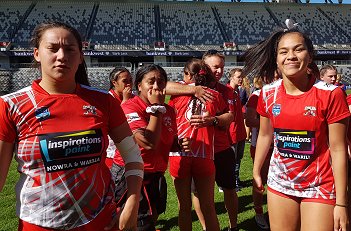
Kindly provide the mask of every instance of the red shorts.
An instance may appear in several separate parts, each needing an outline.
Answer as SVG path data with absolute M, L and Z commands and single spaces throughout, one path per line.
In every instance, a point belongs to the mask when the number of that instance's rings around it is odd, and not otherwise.
M 270 192 L 282 197 L 294 200 L 295 201 L 298 203 L 305 202 L 311 202 L 324 204 L 335 205 L 336 201 L 335 199 L 331 199 L 315 198 L 306 198 L 298 197 L 290 195 L 285 194 L 277 191 L 269 187 L 267 187 L 267 191 L 268 189 Z
M 103 211 L 101 211 L 99 215 L 94 219 L 88 223 L 82 226 L 75 228 L 69 230 L 73 231 L 93 231 L 104 230 L 105 227 L 109 225 L 112 220 L 113 216 L 117 215 L 116 214 L 116 205 L 113 201 L 107 205 L 106 206 Z M 24 221 L 20 219 L 19 220 L 18 231 L 61 231 L 59 229 L 47 228 L 35 225 Z M 116 228 L 114 228 L 110 230 L 113 231 L 117 231 L 120 229 Z M 98 228 L 96 227 L 100 227 L 100 229 Z
M 197 177 L 206 177 L 215 174 L 215 168 L 214 161 L 210 159 L 201 158 L 197 157 L 171 156 L 169 157 L 170 169 L 170 175 L 176 178 Z

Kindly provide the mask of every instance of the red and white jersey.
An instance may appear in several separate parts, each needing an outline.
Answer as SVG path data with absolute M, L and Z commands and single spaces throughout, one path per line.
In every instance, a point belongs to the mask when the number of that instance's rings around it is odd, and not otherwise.
M 229 135 L 231 143 L 232 144 L 233 144 L 237 143 L 246 139 L 246 130 L 244 122 L 244 118 L 243 113 L 242 106 L 238 89 L 233 89 L 228 83 L 227 87 L 233 91 L 234 95 L 234 99 L 235 111 L 236 111 L 234 121 L 230 124 L 229 131 Z
M 107 165 L 110 169 L 112 166 L 112 161 L 109 159 L 113 159 L 116 149 L 116 147 L 112 139 L 108 136 L 109 144 L 106 151 L 107 154 L 106 159 L 107 157 L 106 162 Z M 116 100 L 117 101 L 121 104 L 121 101 L 119 97 L 112 88 L 109 92 Z
M 116 147 L 112 139 L 108 136 L 109 142 L 109 143 L 107 150 L 106 149 L 107 154 L 106 158 L 107 157 L 105 162 L 108 167 L 111 168 L 113 163 L 113 159 L 116 151 Z M 108 92 L 119 102 L 120 105 L 122 102 L 118 94 L 112 89 Z M 134 97 L 134 95 L 131 96 Z
M 350 143 L 351 143 L 351 118 L 349 121 L 348 133 L 347 131 L 347 137 Z M 349 95 L 346 97 L 347 103 L 350 107 L 351 103 L 351 95 Z M 351 166 L 348 167 L 351 168 Z
M 248 100 L 247 104 L 246 105 L 247 108 L 252 108 L 256 110 L 258 102 L 258 100 L 261 90 L 259 89 L 260 90 L 255 90 L 251 95 Z M 257 140 L 259 131 L 259 128 L 255 127 L 252 127 L 251 130 L 251 146 L 256 147 Z
M 165 172 L 167 168 L 169 156 L 169 152 L 173 143 L 175 135 L 177 134 L 176 119 L 175 113 L 173 108 L 167 105 L 164 105 L 167 111 L 163 116 L 161 136 L 158 146 L 155 150 L 147 150 L 141 147 L 140 146 L 141 153 L 144 163 L 144 172 Z M 135 96 L 135 97 L 122 104 L 122 108 L 127 118 L 130 127 L 133 133 L 141 129 L 145 129 L 148 124 L 150 119 L 150 115 L 145 111 L 148 106 L 139 96 Z M 117 149 L 114 159 L 114 163 L 121 165 L 125 165 L 121 156 Z
M 116 100 L 117 98 L 117 100 L 121 105 L 122 100 L 122 98 L 121 100 L 119 96 L 112 88 L 110 91 L 109 89 L 109 94 L 111 94 Z
M 227 105 L 226 109 L 224 110 L 220 113 L 218 114 L 223 114 L 229 112 L 235 113 L 234 94 L 232 90 L 226 86 L 218 82 L 215 86 L 214 89 L 215 90 L 221 94 Z M 229 148 L 230 148 L 231 144 L 229 143 L 231 143 L 228 136 L 228 131 L 229 127 L 227 130 L 223 130 L 219 128 L 215 128 L 215 143 L 214 148 L 216 153 L 223 151 Z
M 193 96 L 172 96 L 170 102 L 169 100 L 169 105 L 175 109 L 177 117 L 176 119 L 178 134 L 178 139 L 180 140 L 184 138 L 191 138 L 191 143 L 190 152 L 170 152 L 170 156 L 179 156 L 198 157 L 203 158 L 214 159 L 214 126 L 211 126 L 198 128 L 194 126 L 190 126 L 190 119 L 192 115 L 204 115 L 215 116 L 219 112 L 221 112 L 227 108 L 227 104 L 218 92 L 211 89 L 208 89 L 212 94 L 214 96 L 215 100 L 211 102 L 207 101 L 205 105 L 199 100 Z
M 126 121 L 124 114 L 118 103 L 113 97 L 105 92 L 81 85 L 77 85 L 75 94 L 61 94 L 51 95 L 39 86 L 40 80 L 35 80 L 31 86 L 16 92 L 0 97 L 0 140 L 16 144 L 15 156 L 19 165 L 18 170 L 21 175 L 16 187 L 17 199 L 17 214 L 20 219 L 36 225 L 58 229 L 71 229 L 88 223 L 96 217 L 113 198 L 114 186 L 109 169 L 104 164 L 108 142 L 107 135 L 110 130 Z
M 267 184 L 273 189 L 286 194 L 306 198 L 316 198 L 335 199 L 335 191 L 330 152 L 328 144 L 328 125 L 350 116 L 343 90 L 333 85 L 327 84 L 322 81 L 314 84 L 311 89 L 303 94 L 295 96 L 286 94 L 282 79 L 271 84 L 264 86 L 262 90 L 259 98 L 257 110 L 259 114 L 270 119 L 274 130 L 274 149 L 270 164 Z M 311 79 L 310 85 L 314 83 L 315 79 Z

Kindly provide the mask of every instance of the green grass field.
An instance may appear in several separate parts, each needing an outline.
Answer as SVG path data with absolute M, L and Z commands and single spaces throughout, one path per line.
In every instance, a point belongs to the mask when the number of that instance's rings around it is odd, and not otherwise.
M 251 188 L 252 172 L 252 161 L 249 152 L 249 145 L 247 144 L 245 148 L 245 153 L 242 162 L 240 176 L 246 187 L 241 190 L 238 194 L 239 198 L 239 206 L 238 223 L 240 230 L 253 231 L 260 230 L 255 225 L 252 199 L 251 194 L 252 186 Z M 14 190 L 15 184 L 18 178 L 18 174 L 16 170 L 17 162 L 13 161 L 8 175 L 6 184 L 3 190 L 0 194 L 0 206 L 1 210 L 0 215 L 0 231 L 6 230 L 13 231 L 17 230 L 18 219 L 15 215 L 15 197 Z M 177 215 L 178 217 L 177 201 L 174 186 L 167 172 L 166 176 L 168 184 L 168 201 L 166 213 L 160 215 L 157 226 L 157 228 L 163 231 L 173 230 L 174 231 L 179 230 L 177 226 Z M 223 231 L 228 227 L 228 220 L 223 201 L 223 193 L 218 192 L 217 186 L 215 189 L 215 197 L 216 209 L 221 228 Z M 193 231 L 202 231 L 201 226 L 197 219 L 195 212 L 192 213 L 193 223 Z M 264 207 L 264 208 L 266 212 L 266 207 Z

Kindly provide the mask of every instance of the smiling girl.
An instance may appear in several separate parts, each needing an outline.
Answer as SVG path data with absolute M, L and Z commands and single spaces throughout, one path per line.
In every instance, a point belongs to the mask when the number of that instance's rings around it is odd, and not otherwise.
M 263 193 L 262 177 L 260 173 L 271 143 L 274 139 L 274 149 L 270 163 L 267 186 L 268 207 L 271 230 L 301 231 L 324 231 L 339 230 L 346 231 L 348 222 L 347 209 L 347 157 L 345 136 L 347 128 L 349 113 L 344 94 L 340 88 L 320 82 L 316 82 L 317 76 L 310 71 L 313 66 L 313 46 L 311 40 L 304 34 L 295 29 L 276 31 L 268 38 L 247 51 L 244 73 L 256 76 L 266 76 L 269 83 L 273 80 L 276 68 L 282 73 L 282 79 L 263 87 L 259 97 L 257 111 L 260 115 L 260 130 L 257 142 L 253 171 L 254 185 L 256 191 Z

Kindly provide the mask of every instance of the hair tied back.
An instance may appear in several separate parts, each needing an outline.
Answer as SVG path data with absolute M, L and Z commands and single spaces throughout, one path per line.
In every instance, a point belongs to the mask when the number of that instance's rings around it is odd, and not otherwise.
M 206 75 L 206 71 L 202 69 L 201 69 L 198 74 L 201 75 Z
M 291 19 L 287 19 L 286 18 L 285 23 L 287 29 L 284 29 L 284 32 L 294 29 L 296 29 L 298 25 L 298 23 L 296 23 Z

